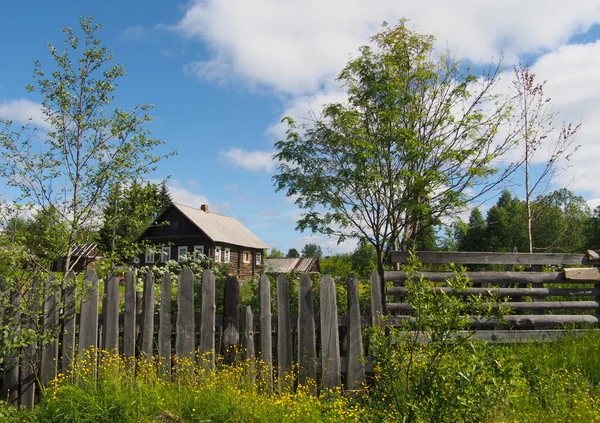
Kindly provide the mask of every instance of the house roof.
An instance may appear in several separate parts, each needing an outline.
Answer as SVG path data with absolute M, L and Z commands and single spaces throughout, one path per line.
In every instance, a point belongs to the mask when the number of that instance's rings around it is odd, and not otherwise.
M 259 249 L 265 249 L 270 247 L 262 241 L 235 218 L 201 210 L 181 204 L 173 203 L 176 208 L 202 231 L 211 239 L 215 242 L 219 242 Z
M 71 255 L 77 257 L 94 258 L 99 256 L 99 252 L 98 252 L 96 243 L 86 243 L 80 244 L 75 246 L 73 250 Z
M 318 258 L 314 257 L 310 257 L 308 258 L 269 258 L 264 260 L 264 267 L 267 273 L 300 273 L 320 271 Z

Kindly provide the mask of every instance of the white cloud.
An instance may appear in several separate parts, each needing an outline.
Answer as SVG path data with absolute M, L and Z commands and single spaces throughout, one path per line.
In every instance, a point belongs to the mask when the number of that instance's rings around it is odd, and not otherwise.
M 226 201 L 221 203 L 215 201 L 211 201 L 204 195 L 195 193 L 187 189 L 182 187 L 178 180 L 170 180 L 167 186 L 170 193 L 173 199 L 173 202 L 183 204 L 192 207 L 199 208 L 205 204 L 209 204 L 209 210 L 216 213 L 227 214 L 230 209 L 230 203 Z
M 231 149 L 220 151 L 219 153 L 222 163 L 226 164 L 230 164 L 252 172 L 271 172 L 275 166 L 275 162 L 272 157 L 273 153 L 272 151 L 258 151 L 260 150 L 250 151 L 244 150 L 240 148 L 229 148 Z
M 349 253 L 353 252 L 358 244 L 357 240 L 353 239 L 347 239 L 339 245 L 336 238 L 332 238 L 322 234 L 315 234 L 298 238 L 294 241 L 294 246 L 299 252 L 307 244 L 316 244 L 321 247 L 324 256 Z
M 50 125 L 46 122 L 46 118 L 43 113 L 41 104 L 22 98 L 0 103 L 0 117 L 6 120 L 11 120 L 24 125 L 30 123 L 34 126 L 38 127 L 41 129 L 49 129 Z
M 303 94 L 315 92 L 335 77 L 352 54 L 374 34 L 384 20 L 393 23 L 406 16 L 418 31 L 437 35 L 439 46 L 445 48 L 446 44 L 461 57 L 466 57 L 476 62 L 486 61 L 503 50 L 509 59 L 527 53 L 538 53 L 554 49 L 564 44 L 574 35 L 586 32 L 594 23 L 600 22 L 600 6 L 596 1 L 578 0 L 567 2 L 559 0 L 544 0 L 489 2 L 474 0 L 451 2 L 444 0 L 401 2 L 394 0 L 318 0 L 294 1 L 256 0 L 252 2 L 241 0 L 197 0 L 192 2 L 176 27 L 187 38 L 202 40 L 212 54 L 207 58 L 190 64 L 187 69 L 201 77 L 219 81 L 239 80 L 250 85 L 261 85 L 284 93 Z

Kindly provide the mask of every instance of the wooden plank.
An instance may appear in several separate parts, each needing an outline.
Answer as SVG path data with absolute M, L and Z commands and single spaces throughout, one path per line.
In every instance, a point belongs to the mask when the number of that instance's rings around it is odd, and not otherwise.
M 586 282 L 587 281 L 600 281 L 600 267 L 594 267 L 592 268 L 568 268 L 564 269 L 565 280 L 573 280 Z
M 244 346 L 246 355 L 246 359 L 253 361 L 255 357 L 254 334 L 254 317 L 252 311 L 251 306 L 245 306 L 244 342 Z
M 176 334 L 176 343 L 175 350 L 177 358 L 188 360 L 193 364 L 193 356 L 195 349 L 195 330 L 194 307 L 194 292 L 193 288 L 194 280 L 194 276 L 189 267 L 185 266 L 178 278 L 177 307 Z
M 18 406 L 19 394 L 19 378 L 20 374 L 19 359 L 15 350 L 5 357 L 4 366 L 4 375 L 1 386 L 0 399 L 6 401 L 9 405 Z M 8 314 L 6 323 L 13 333 L 18 333 L 20 327 L 21 315 L 20 307 L 21 301 L 21 294 L 18 289 L 14 289 L 10 294 L 10 298 L 8 306 L 4 313 Z
M 431 288 L 433 292 L 464 296 L 473 295 L 490 296 L 511 297 L 536 296 L 540 297 L 547 296 L 564 296 L 574 298 L 584 296 L 595 296 L 600 295 L 600 288 L 468 288 L 463 291 L 456 291 L 451 288 L 442 287 Z M 391 295 L 407 295 L 408 289 L 404 287 L 387 287 L 387 293 Z
M 283 274 L 279 274 L 276 281 L 277 287 L 277 308 L 278 312 L 277 319 L 277 333 L 278 375 L 281 383 L 287 374 L 291 371 L 293 358 L 293 344 L 292 321 L 290 306 L 290 302 L 289 283 L 287 279 Z
M 158 353 L 160 364 L 160 371 L 162 375 L 168 378 L 170 376 L 171 368 L 171 335 L 172 331 L 171 316 L 171 277 L 168 271 L 162 276 L 161 283 L 159 317 L 158 342 Z
M 36 404 L 36 377 L 39 366 L 38 353 L 37 349 L 38 345 L 37 339 L 34 339 L 24 350 L 24 354 L 21 360 L 21 380 L 19 400 L 21 406 L 30 409 Z M 33 282 L 25 305 L 26 309 L 25 323 L 27 328 L 39 334 L 40 301 L 40 280 L 36 277 Z
M 586 265 L 593 264 L 586 255 L 578 254 L 527 253 L 477 252 L 435 252 L 421 251 L 415 253 L 418 259 L 422 263 L 430 263 L 447 264 L 451 263 L 460 264 L 502 264 L 545 265 Z M 392 262 L 397 263 L 405 263 L 409 256 L 409 252 L 397 251 L 392 251 Z
M 269 389 L 272 390 L 273 384 L 272 350 L 272 327 L 271 322 L 272 318 L 271 309 L 271 298 L 270 281 L 266 274 L 263 274 L 260 279 L 259 295 L 260 305 L 260 333 L 261 359 L 267 367 L 268 371 Z
M 316 352 L 315 326 L 312 281 L 309 275 L 304 274 L 300 276 L 298 288 L 298 342 L 299 384 L 306 385 L 309 380 L 316 383 L 316 361 L 317 357 Z
M 379 274 L 377 270 L 373 270 L 370 277 L 371 309 L 371 314 L 372 318 L 373 326 L 379 326 L 380 324 L 383 313 L 382 304 L 383 306 L 382 297 L 382 291 L 381 282 Z
M 51 381 L 56 377 L 57 373 L 58 343 L 58 335 L 59 313 L 57 297 L 57 292 L 56 279 L 52 274 L 46 279 L 44 288 L 45 298 L 43 308 L 43 328 L 44 338 L 48 341 L 42 349 L 40 368 L 40 382 L 44 387 L 48 387 Z
M 62 344 L 62 354 L 61 371 L 66 372 L 72 368 L 72 364 L 74 360 L 75 348 L 76 316 L 75 289 L 76 291 L 76 277 L 74 272 L 70 271 L 65 280 L 65 286 L 63 290 L 63 295 L 64 307 L 63 311 Z
M 351 390 L 360 389 L 365 380 L 365 369 L 363 357 L 364 356 L 362 338 L 360 309 L 358 287 L 358 281 L 353 273 L 347 278 L 348 308 L 349 327 L 348 330 L 348 365 L 346 385 L 346 389 Z
M 509 284 L 514 285 L 518 284 L 543 283 L 571 283 L 565 277 L 563 272 L 499 272 L 481 271 L 479 272 L 465 272 L 463 275 L 467 277 L 472 284 L 483 284 L 483 283 L 500 285 L 501 284 Z M 444 282 L 449 278 L 455 276 L 453 272 L 422 271 L 415 274 L 417 278 L 422 276 L 427 280 L 433 282 Z M 404 282 L 407 278 L 407 274 L 402 271 L 386 271 L 384 275 L 386 281 L 399 282 Z
M 592 310 L 600 307 L 599 303 L 595 301 L 545 301 L 543 302 L 504 302 L 497 304 L 496 303 L 494 308 L 501 307 L 509 308 L 515 311 L 548 310 L 555 310 L 559 309 L 568 310 Z M 402 310 L 412 310 L 412 305 L 405 303 L 388 303 L 386 306 L 387 310 L 391 312 Z
M 109 275 L 105 282 L 105 291 L 106 295 L 105 300 L 105 307 L 103 310 L 103 341 L 102 349 L 111 352 L 118 354 L 119 328 L 118 324 L 119 322 L 119 281 L 117 276 L 114 273 Z
M 79 337 L 78 342 L 79 346 L 78 353 L 81 360 L 84 356 L 86 350 L 91 355 L 90 359 L 95 362 L 95 357 L 98 347 L 98 337 L 99 333 L 98 322 L 98 309 L 99 301 L 98 278 L 95 270 L 87 270 L 83 283 L 82 301 L 80 309 L 80 320 Z
M 136 318 L 137 314 L 136 307 L 136 288 L 134 272 L 130 269 L 127 273 L 125 280 L 124 307 L 123 338 L 123 353 L 126 358 L 131 358 L 135 357 L 136 337 Z M 129 367 L 133 364 L 131 360 L 127 360 Z
M 226 363 L 232 363 L 235 359 L 236 350 L 239 340 L 239 333 L 238 329 L 239 321 L 240 291 L 240 286 L 236 276 L 228 276 L 225 281 L 224 288 L 223 328 L 223 350 Z
M 537 328 L 541 329 L 554 328 L 571 325 L 598 326 L 599 320 L 598 316 L 586 315 L 510 315 L 504 317 L 502 322 L 497 322 L 489 320 L 485 320 L 474 317 L 470 318 L 472 326 L 482 329 L 490 329 L 507 327 L 520 328 Z M 415 320 L 409 316 L 389 316 L 385 322 L 386 326 L 398 326 L 405 322 Z
M 337 314 L 337 304 L 335 284 L 333 279 L 330 276 L 326 275 L 321 277 L 320 286 L 320 310 L 322 361 L 321 365 L 322 371 L 322 384 L 324 389 L 333 389 L 341 385 L 341 367 L 340 356 L 339 333 Z
M 215 277 L 211 269 L 206 269 L 202 275 L 201 294 L 201 312 L 200 335 L 200 341 L 199 348 L 201 356 L 201 362 L 214 367 L 215 363 L 215 314 L 216 310 L 215 301 Z
M 146 272 L 143 289 L 142 308 L 140 335 L 141 340 L 140 345 L 140 353 L 147 361 L 152 362 L 153 356 L 154 324 L 154 300 L 155 296 L 154 289 L 154 273 L 150 270 Z

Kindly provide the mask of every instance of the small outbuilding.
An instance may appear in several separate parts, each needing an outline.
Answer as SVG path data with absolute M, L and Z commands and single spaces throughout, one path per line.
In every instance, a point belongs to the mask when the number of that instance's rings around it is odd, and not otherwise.
M 314 257 L 308 257 L 304 258 L 269 258 L 265 260 L 264 267 L 265 273 L 272 274 L 282 274 L 305 273 L 320 272 L 320 266 L 318 258 Z

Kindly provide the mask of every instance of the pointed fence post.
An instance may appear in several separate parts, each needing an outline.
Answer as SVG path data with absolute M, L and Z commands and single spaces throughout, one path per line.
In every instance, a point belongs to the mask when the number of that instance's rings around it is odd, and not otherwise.
M 30 409 L 35 405 L 36 399 L 36 384 L 35 377 L 39 367 L 39 363 L 37 351 L 38 343 L 35 338 L 25 349 L 21 362 L 21 388 L 19 401 L 21 406 Z M 39 334 L 38 327 L 40 314 L 40 280 L 36 277 L 33 282 L 30 290 L 26 305 L 26 319 L 25 323 L 28 329 L 32 330 Z
M 299 373 L 299 383 L 305 385 L 309 380 L 312 383 L 316 382 L 316 372 L 317 368 L 316 361 L 317 357 L 316 352 L 315 326 L 312 281 L 309 275 L 303 274 L 300 278 L 298 289 L 298 351 Z
M 239 283 L 236 276 L 228 276 L 225 281 L 224 290 L 223 328 L 223 351 L 226 362 L 231 363 L 234 361 L 236 352 L 235 349 L 239 341 L 239 333 L 238 329 L 239 321 L 240 289 Z
M 267 367 L 269 374 L 269 389 L 272 390 L 273 384 L 272 350 L 272 323 L 270 281 L 267 275 L 263 274 L 260 279 L 260 286 L 259 290 L 260 298 L 260 333 L 261 355 L 261 359 Z
M 251 306 L 246 306 L 245 309 L 244 335 L 244 345 L 246 352 L 246 359 L 253 361 L 255 356 L 254 335 L 254 317 L 252 311 Z
M 202 276 L 201 297 L 201 312 L 200 335 L 200 343 L 199 348 L 201 356 L 201 362 L 204 364 L 208 363 L 214 369 L 215 361 L 215 313 L 216 309 L 215 304 L 215 277 L 211 269 L 204 271 Z
M 40 367 L 40 382 L 44 387 L 48 387 L 50 382 L 56 377 L 57 373 L 58 341 L 58 334 L 59 312 L 58 308 L 56 279 L 52 274 L 46 279 L 44 292 L 46 296 L 44 301 L 43 312 L 43 329 L 44 337 L 50 341 L 43 347 L 42 351 Z
M 88 355 L 95 372 L 97 360 L 99 329 L 99 320 L 98 311 L 99 299 L 98 278 L 95 270 L 87 270 L 83 283 L 82 301 L 80 309 L 80 316 L 78 359 L 81 362 L 84 358 L 85 351 Z
M 194 364 L 193 356 L 195 349 L 195 332 L 194 299 L 194 276 L 189 267 L 185 266 L 178 278 L 177 307 L 175 352 L 178 360 L 177 364 L 178 368 L 182 366 L 182 360 L 186 360 L 184 365 L 190 367 L 190 370 L 193 374 Z
M 341 385 L 341 365 L 339 339 L 339 333 L 337 307 L 336 293 L 334 280 L 330 276 L 326 275 L 321 278 L 320 285 L 320 312 L 321 334 L 322 358 L 322 384 L 324 389 L 332 389 Z
M 292 324 L 291 319 L 290 302 L 289 283 L 287 279 L 283 274 L 279 274 L 277 278 L 277 319 L 278 323 L 277 332 L 278 378 L 281 384 L 284 380 L 285 376 L 290 372 L 292 367 L 293 353 Z
M 381 286 L 382 282 L 378 273 L 377 270 L 373 270 L 370 277 L 371 307 L 372 327 L 381 326 L 382 312 L 382 299 L 381 294 L 382 290 Z
M 154 273 L 150 270 L 146 272 L 143 291 L 141 325 L 141 340 L 140 351 L 147 361 L 152 362 L 153 356 L 154 321 Z
M 171 319 L 171 278 L 169 272 L 165 272 L 161 281 L 161 291 L 159 315 L 158 348 L 161 372 L 164 376 L 170 376 L 171 368 L 171 334 L 172 330 Z
M 64 310 L 63 315 L 62 353 L 61 371 L 64 372 L 71 370 L 74 358 L 75 350 L 76 309 L 75 299 L 76 281 L 76 277 L 74 272 L 70 271 L 65 280 L 65 287 L 63 290 Z
M 135 357 L 136 327 L 136 283 L 134 273 L 130 268 L 127 273 L 125 280 L 124 311 L 123 336 L 123 353 L 125 357 L 127 365 L 130 369 L 133 365 L 133 358 Z
M 358 281 L 353 273 L 347 278 L 348 302 L 348 366 L 346 388 L 350 390 L 360 389 L 362 384 L 365 380 L 365 368 L 363 352 L 360 309 L 358 289 Z
M 115 273 L 111 273 L 105 282 L 106 286 L 105 291 L 106 295 L 105 302 L 105 308 L 103 311 L 103 338 L 104 340 L 102 348 L 110 353 L 118 354 L 119 328 L 118 324 L 119 322 L 119 280 Z

